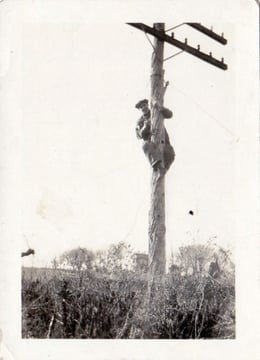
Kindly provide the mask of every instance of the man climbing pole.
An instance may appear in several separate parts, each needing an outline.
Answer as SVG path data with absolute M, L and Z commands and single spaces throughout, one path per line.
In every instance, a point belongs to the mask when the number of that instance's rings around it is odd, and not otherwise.
M 138 102 L 135 106 L 138 110 L 141 110 L 142 114 L 141 118 L 138 121 L 136 127 L 136 134 L 138 139 L 144 140 L 142 148 L 150 163 L 153 168 L 160 173 L 166 173 L 175 159 L 175 153 L 173 148 L 170 143 L 169 136 L 165 128 L 164 127 L 165 138 L 163 146 L 163 152 L 161 153 L 160 149 L 151 140 L 151 112 L 149 108 L 148 101 L 147 99 L 143 99 Z M 172 118 L 172 111 L 166 108 L 162 107 L 160 111 L 164 118 Z

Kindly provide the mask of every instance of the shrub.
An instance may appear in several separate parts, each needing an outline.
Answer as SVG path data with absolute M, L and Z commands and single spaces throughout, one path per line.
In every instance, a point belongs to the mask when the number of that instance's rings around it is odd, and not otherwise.
M 218 338 L 235 338 L 235 300 L 234 267 L 227 253 L 223 249 L 199 248 L 181 248 L 175 263 L 171 264 L 170 270 L 167 275 L 156 284 L 156 289 L 152 301 L 148 301 L 147 284 L 147 277 L 132 270 L 122 269 L 117 262 L 114 271 L 101 272 L 94 270 L 67 271 L 58 269 L 47 271 L 42 277 L 40 270 L 32 279 L 23 272 L 22 283 L 22 308 L 23 323 L 22 336 L 29 338 L 102 338 L 106 339 L 125 338 L 179 339 Z M 193 253 L 196 259 L 186 261 Z M 189 270 L 192 263 L 193 271 Z

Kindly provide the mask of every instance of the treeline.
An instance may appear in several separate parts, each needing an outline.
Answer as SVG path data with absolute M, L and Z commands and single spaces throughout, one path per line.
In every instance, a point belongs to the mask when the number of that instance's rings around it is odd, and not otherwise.
M 133 269 L 135 256 L 134 252 L 130 245 L 122 241 L 116 244 L 111 244 L 107 250 L 103 250 L 93 251 L 86 248 L 80 247 L 65 252 L 58 258 L 54 258 L 52 261 L 52 268 L 57 269 L 71 269 L 77 271 L 81 271 L 85 270 L 92 271 L 101 271 L 106 274 L 111 273 L 116 273 L 124 269 Z

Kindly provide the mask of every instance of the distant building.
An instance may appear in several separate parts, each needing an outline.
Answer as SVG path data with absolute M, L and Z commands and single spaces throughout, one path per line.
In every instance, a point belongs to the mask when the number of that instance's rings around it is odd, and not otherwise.
M 148 269 L 148 254 L 142 253 L 135 253 L 134 256 L 134 265 L 135 271 L 140 272 L 147 273 Z

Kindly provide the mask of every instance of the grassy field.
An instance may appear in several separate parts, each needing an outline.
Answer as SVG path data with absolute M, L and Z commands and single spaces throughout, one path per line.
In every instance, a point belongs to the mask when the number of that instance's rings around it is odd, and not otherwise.
M 91 270 L 73 271 L 53 269 L 22 268 L 22 338 L 74 338 L 132 339 L 230 339 L 235 337 L 235 297 L 234 276 L 233 272 L 223 271 L 215 278 L 204 272 L 195 272 L 191 274 L 180 272 L 177 268 L 167 274 L 162 282 L 158 283 L 158 288 L 152 306 L 148 307 L 147 300 L 147 285 L 146 276 L 133 271 L 123 271 L 108 274 Z

